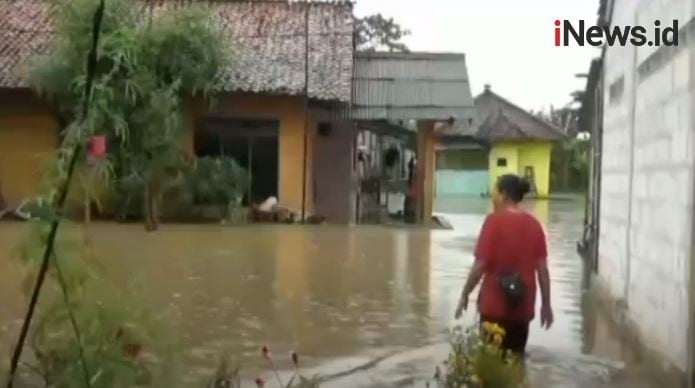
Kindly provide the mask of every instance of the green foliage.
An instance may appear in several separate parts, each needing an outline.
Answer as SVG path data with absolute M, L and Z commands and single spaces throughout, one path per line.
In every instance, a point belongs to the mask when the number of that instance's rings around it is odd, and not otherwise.
M 451 337 L 451 352 L 446 365 L 446 372 L 444 376 L 436 376 L 441 385 L 448 388 L 476 388 L 480 387 L 501 388 L 520 388 L 523 384 L 523 371 L 517 359 L 511 354 L 500 347 L 505 334 L 504 330 L 495 324 L 484 323 L 482 332 L 476 328 L 464 330 L 460 327 L 456 327 Z
M 588 186 L 590 140 L 577 138 L 579 113 L 577 109 L 568 106 L 558 109 L 551 108 L 550 112 L 535 112 L 536 116 L 566 130 L 567 138 L 555 144 L 552 151 L 551 160 L 551 172 L 550 183 L 552 191 L 560 191 L 583 192 Z
M 189 185 L 193 195 L 194 202 L 198 204 L 227 206 L 229 204 L 235 204 L 246 192 L 248 188 L 249 178 L 249 174 L 234 159 L 226 157 L 215 158 L 209 157 L 204 157 L 197 160 L 195 169 L 193 173 L 189 178 Z
M 375 14 L 360 18 L 355 18 L 354 23 L 354 40 L 357 49 L 363 51 L 373 51 L 381 49 L 385 49 L 391 52 L 409 52 L 408 47 L 400 41 L 411 33 L 407 30 L 405 30 L 391 18 L 386 18 L 380 14 Z
M 583 192 L 588 187 L 589 181 L 590 155 L 590 149 L 591 145 L 590 140 L 575 138 L 570 138 L 554 146 L 551 156 L 551 188 L 554 190 Z
M 69 311 L 63 301 L 57 298 L 46 305 L 38 319 L 32 338 L 32 346 L 39 363 L 32 369 L 39 373 L 49 387 L 68 387 L 83 386 L 84 378 L 79 345 L 75 338 L 70 314 L 72 314 L 80 331 L 80 337 L 91 385 L 95 387 L 108 387 L 161 386 L 154 383 L 174 376 L 172 353 L 163 346 L 167 340 L 162 335 L 161 325 L 153 320 L 140 304 L 136 296 L 116 289 L 103 278 L 91 273 L 78 284 L 73 283 L 70 287 Z M 60 267 L 64 273 L 68 267 L 76 270 L 77 266 L 64 266 L 62 261 Z
M 45 386 L 61 388 L 86 386 L 82 359 L 85 363 L 90 386 L 110 388 L 176 386 L 179 358 L 174 351 L 176 346 L 171 341 L 174 336 L 167 332 L 165 322 L 157 320 L 143 303 L 143 298 L 132 284 L 113 283 L 107 275 L 108 269 L 85 250 L 76 225 L 66 224 L 59 232 L 41 303 L 33 327 L 30 338 L 35 360 L 29 369 L 45 382 Z M 33 284 L 43 251 L 49 228 L 45 222 L 35 221 L 28 239 L 20 248 L 21 256 L 30 269 L 26 284 Z
M 110 191 L 112 185 L 114 172 L 113 169 L 113 164 L 106 158 L 94 162 L 82 168 L 79 175 L 80 181 L 82 187 L 83 195 L 91 201 L 95 201 L 98 209 L 102 211 L 102 206 L 100 198 L 103 193 Z
M 113 193 L 114 212 L 117 220 L 124 221 L 133 218 L 138 218 L 142 215 L 143 202 L 144 181 L 135 176 L 126 176 L 117 181 L 115 185 L 115 189 Z
M 34 220 L 29 238 L 18 250 L 28 269 L 26 287 L 34 284 L 48 240 L 50 224 L 60 216 L 63 209 L 56 209 L 61 191 L 69 186 L 70 172 L 81 177 L 83 191 L 91 196 L 101 191 L 130 185 L 141 188 L 167 174 L 163 170 L 181 167 L 180 135 L 183 130 L 182 101 L 185 96 L 198 93 L 208 95 L 220 86 L 222 72 L 227 59 L 226 42 L 204 12 L 192 6 L 159 17 L 151 24 L 139 15 L 149 14 L 130 0 L 108 0 L 101 29 L 96 70 L 88 115 L 82 119 L 79 114 L 86 82 L 85 60 L 91 46 L 93 17 L 98 0 L 61 0 L 56 21 L 56 41 L 51 55 L 38 60 L 32 70 L 32 81 L 37 90 L 54 101 L 66 126 L 62 131 L 62 143 L 44 179 L 43 194 L 26 205 Z M 62 228 L 58 232 L 51 260 L 39 311 L 30 336 L 37 363 L 31 367 L 51 387 L 84 387 L 86 377 L 91 387 L 113 388 L 143 386 L 176 386 L 177 357 L 172 356 L 170 336 L 139 302 L 142 297 L 130 292 L 128 285 L 112 284 L 81 239 Z M 108 158 L 87 166 L 83 149 L 89 137 L 104 134 L 110 141 Z M 75 170 L 71 170 L 73 155 L 78 162 Z
M 79 128 L 71 127 L 64 132 L 82 142 L 94 134 L 105 134 L 108 138 L 116 191 L 122 192 L 134 187 L 145 188 L 144 183 L 161 176 L 162 170 L 179 164 L 182 156 L 181 139 L 183 132 L 183 98 L 195 94 L 207 96 L 221 89 L 230 59 L 229 44 L 222 32 L 211 21 L 211 16 L 201 8 L 191 5 L 164 14 L 151 20 L 143 15 L 149 15 L 146 9 L 147 3 L 133 3 L 127 0 L 110 0 L 106 7 L 100 40 L 97 70 L 94 82 L 90 109 L 85 125 Z M 31 72 L 32 83 L 39 92 L 52 99 L 67 122 L 75 121 L 86 78 L 84 62 L 91 44 L 91 21 L 97 0 L 60 0 L 57 20 L 57 37 L 52 55 L 37 60 Z M 132 195 L 116 195 L 116 199 L 126 203 L 115 204 L 116 208 L 127 207 Z

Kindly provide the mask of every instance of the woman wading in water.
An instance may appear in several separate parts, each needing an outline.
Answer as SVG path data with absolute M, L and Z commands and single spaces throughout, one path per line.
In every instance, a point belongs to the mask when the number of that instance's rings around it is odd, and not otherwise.
M 482 284 L 478 301 L 481 321 L 495 323 L 504 329 L 506 333 L 502 344 L 502 348 L 524 357 L 529 331 L 529 325 L 535 316 L 536 277 L 540 287 L 542 300 L 540 312 L 541 326 L 547 329 L 551 327 L 554 319 L 550 301 L 550 284 L 547 263 L 547 248 L 545 232 L 537 219 L 519 208 L 519 204 L 530 189 L 529 183 L 516 175 L 503 175 L 498 180 L 493 195 L 495 211 L 486 218 L 479 236 L 475 252 L 475 262 L 463 290 L 456 312 L 457 320 L 468 307 L 469 295 L 482 278 Z

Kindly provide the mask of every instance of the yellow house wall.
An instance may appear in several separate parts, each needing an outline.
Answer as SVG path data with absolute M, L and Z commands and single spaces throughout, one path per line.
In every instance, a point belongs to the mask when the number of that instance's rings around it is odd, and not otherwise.
M 39 109 L 33 109 L 34 101 L 28 101 L 22 106 L 16 105 L 26 97 L 19 93 L 8 97 L 4 95 L 0 96 L 0 190 L 8 206 L 14 207 L 20 204 L 23 200 L 38 195 L 40 189 L 41 181 L 48 165 L 55 153 L 59 142 L 56 123 L 48 111 Z M 15 99 L 14 103 L 5 99 Z
M 493 146 L 490 152 L 489 173 L 490 171 L 490 190 L 491 192 L 499 176 L 507 174 L 518 174 L 518 148 L 516 144 L 504 143 L 500 143 Z M 504 157 L 507 161 L 506 167 L 501 167 L 497 166 L 497 160 Z
M 525 167 L 530 166 L 534 167 L 536 184 L 539 196 L 543 197 L 549 195 L 549 188 L 550 166 L 552 142 L 508 142 L 506 143 L 498 143 L 494 145 L 490 153 L 490 186 L 491 190 L 499 176 L 506 174 L 514 174 L 523 175 L 525 171 Z M 497 160 L 500 158 L 507 158 L 507 167 L 497 167 Z
M 538 191 L 538 195 L 542 197 L 547 196 L 549 192 L 550 162 L 551 158 L 552 143 L 548 142 L 535 142 L 533 143 L 525 143 L 519 144 L 519 159 L 518 164 L 519 170 L 517 174 L 524 175 L 525 167 L 530 166 L 534 167 L 536 187 Z
M 299 97 L 273 96 L 246 94 L 231 94 L 219 97 L 215 107 L 209 113 L 222 116 L 241 118 L 273 119 L 279 121 L 279 201 L 281 205 L 297 211 L 301 211 L 302 205 L 302 188 L 303 172 L 305 116 L 303 99 Z M 199 101 L 188 103 L 186 121 L 188 128 L 184 142 L 189 152 L 193 153 L 194 147 L 194 131 L 196 121 L 208 112 L 206 105 Z M 313 163 L 313 144 L 315 123 L 310 118 L 307 146 L 306 209 L 309 214 L 313 211 L 312 169 Z

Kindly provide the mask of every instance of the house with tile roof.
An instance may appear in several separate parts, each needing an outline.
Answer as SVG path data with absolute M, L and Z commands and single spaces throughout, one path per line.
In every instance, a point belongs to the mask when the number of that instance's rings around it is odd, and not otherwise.
M 195 156 L 213 156 L 222 153 L 235 158 L 254 175 L 249 201 L 261 201 L 271 196 L 277 197 L 281 205 L 296 211 L 305 208 L 309 214 L 313 211 L 314 186 L 312 182 L 314 146 L 319 126 L 338 125 L 332 117 L 325 118 L 325 107 L 349 107 L 352 92 L 353 42 L 352 3 L 345 1 L 322 2 L 258 1 L 209 1 L 204 3 L 231 38 L 235 59 L 226 76 L 226 86 L 214 112 L 203 101 L 191 102 L 186 116 L 187 130 L 186 149 Z M 0 178 L 6 203 L 14 205 L 37 192 L 42 166 L 58 146 L 58 123 L 50 105 L 36 97 L 27 81 L 28 67 L 36 56 L 50 54 L 55 33 L 53 22 L 57 12 L 54 2 L 47 0 L 18 0 L 4 3 L 0 10 Z M 141 1 L 143 17 L 157 17 L 167 10 L 186 6 L 189 2 L 178 0 Z M 331 153 L 335 161 L 332 175 L 349 174 L 351 166 L 349 151 L 335 146 Z M 348 207 L 346 195 L 343 202 L 333 207 Z
M 481 118 L 481 124 L 475 137 L 486 142 L 490 147 L 488 158 L 490 190 L 499 176 L 506 174 L 517 174 L 527 177 L 531 183 L 533 196 L 544 197 L 549 195 L 551 153 L 554 143 L 562 140 L 565 136 L 561 129 L 527 111 L 493 92 L 488 84 L 483 92 L 475 98 L 475 105 Z
M 471 127 L 477 119 L 469 84 L 465 55 L 458 53 L 356 53 L 353 44 L 354 23 L 352 2 L 346 1 L 239 0 L 235 1 L 201 0 L 232 39 L 234 62 L 226 74 L 226 85 L 213 112 L 205 101 L 189 99 L 187 103 L 185 149 L 193 156 L 232 156 L 252 173 L 252 186 L 246 202 L 260 202 L 271 196 L 277 197 L 279 204 L 296 212 L 321 215 L 328 221 L 340 223 L 359 222 L 361 203 L 357 142 L 366 133 L 392 136 L 395 130 L 417 156 L 417 169 L 405 190 L 413 193 L 412 204 L 417 222 L 428 222 L 432 215 L 434 179 L 434 149 L 443 134 L 438 130 L 443 122 L 456 122 L 458 126 Z M 58 122 L 50 104 L 37 98 L 27 81 L 27 69 L 34 57 L 50 54 L 54 37 L 53 23 L 57 11 L 51 0 L 14 0 L 0 8 L 0 185 L 5 200 L 10 207 L 37 193 L 42 167 L 58 146 Z M 185 6 L 190 2 L 182 0 L 135 0 L 142 8 L 141 16 L 155 19 L 167 10 Z M 380 184 L 375 199 L 379 207 L 385 186 Z M 412 129 L 393 122 L 414 122 Z

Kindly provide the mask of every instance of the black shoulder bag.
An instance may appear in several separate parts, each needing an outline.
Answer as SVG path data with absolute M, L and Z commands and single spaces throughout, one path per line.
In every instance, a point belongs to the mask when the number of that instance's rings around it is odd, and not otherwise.
M 498 275 L 499 283 L 507 301 L 509 307 L 515 308 L 522 304 L 526 296 L 526 287 L 518 273 L 508 273 L 504 274 Z

